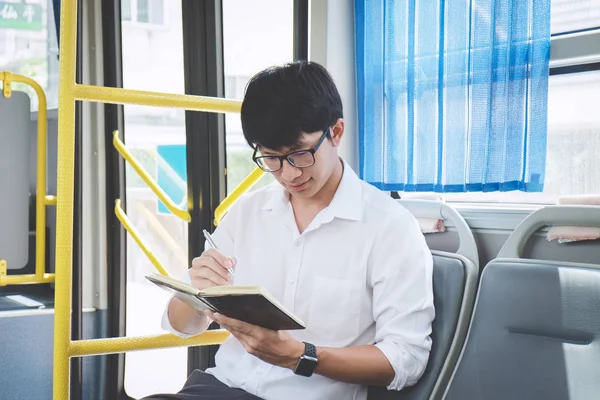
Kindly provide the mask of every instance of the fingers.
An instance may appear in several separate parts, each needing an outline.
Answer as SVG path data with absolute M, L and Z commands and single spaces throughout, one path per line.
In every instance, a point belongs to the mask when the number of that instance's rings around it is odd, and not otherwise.
M 240 343 L 248 353 L 257 356 L 265 355 L 264 351 L 269 341 L 267 332 L 261 328 L 255 326 L 238 320 L 229 318 L 217 313 L 213 313 L 209 315 L 211 319 L 219 324 L 223 328 L 231 333 Z
M 251 352 L 252 344 L 255 340 L 252 334 L 258 334 L 252 330 L 252 326 L 244 322 L 226 317 L 221 314 L 215 313 L 210 313 L 209 316 L 212 320 L 220 325 L 224 329 L 228 331 L 235 337 L 239 340 L 246 350 L 246 351 Z
M 227 268 L 235 266 L 235 259 L 230 258 L 225 256 L 217 250 L 213 249 L 209 249 L 203 253 L 200 257 L 195 258 L 192 262 L 192 267 L 190 271 L 190 276 L 196 287 L 202 289 L 209 286 L 226 285 L 231 283 L 232 277 Z M 201 280 L 208 280 L 207 285 L 199 280 Z
M 212 248 L 207 250 L 201 255 L 205 256 L 212 257 L 215 261 L 226 269 L 229 268 L 233 268 L 235 263 L 235 259 L 230 257 L 225 256 L 224 254 L 217 250 Z
M 202 267 L 201 269 L 193 270 L 195 269 L 190 270 L 190 277 L 192 281 L 193 285 L 200 289 L 202 289 L 213 286 L 222 286 L 229 285 L 231 282 L 215 272 L 209 268 Z
M 211 315 L 211 319 L 224 327 L 228 330 L 231 330 L 245 334 L 251 334 L 256 331 L 258 327 L 239 320 L 230 318 L 218 313 L 214 313 Z

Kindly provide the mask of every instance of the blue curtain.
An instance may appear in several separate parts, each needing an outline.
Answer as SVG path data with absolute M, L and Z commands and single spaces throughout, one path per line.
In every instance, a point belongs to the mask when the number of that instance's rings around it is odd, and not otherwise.
M 550 0 L 355 0 L 355 18 L 360 174 L 364 180 L 384 190 L 450 192 L 519 190 L 529 192 L 543 191 L 546 152 L 548 80 L 550 49 Z

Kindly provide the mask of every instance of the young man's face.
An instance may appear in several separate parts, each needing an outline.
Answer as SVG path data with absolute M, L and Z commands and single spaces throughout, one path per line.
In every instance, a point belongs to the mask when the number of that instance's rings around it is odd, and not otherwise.
M 287 159 L 283 161 L 280 169 L 272 173 L 277 181 L 294 197 L 306 199 L 316 196 L 326 184 L 331 176 L 339 161 L 337 150 L 343 130 L 343 125 L 337 124 L 327 131 L 320 131 L 301 135 L 296 146 L 278 151 L 259 148 L 262 156 L 280 156 L 289 155 L 291 159 L 296 161 L 298 165 L 304 165 L 313 160 L 310 153 L 312 152 L 314 157 L 314 165 L 302 168 L 293 166 Z M 326 133 L 330 134 L 331 139 L 326 137 Z M 312 151 L 317 146 L 316 151 Z

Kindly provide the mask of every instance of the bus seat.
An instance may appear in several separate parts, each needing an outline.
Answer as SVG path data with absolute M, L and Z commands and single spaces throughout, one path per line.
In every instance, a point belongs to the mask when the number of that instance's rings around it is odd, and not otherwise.
M 600 226 L 600 206 L 549 206 L 534 212 L 515 229 L 499 252 L 498 257 L 490 262 L 483 271 L 469 333 L 458 364 L 445 394 L 444 400 L 484 399 L 489 400 L 523 400 L 527 399 L 562 400 L 596 400 L 600 391 L 600 315 L 597 308 L 600 303 L 600 265 L 522 258 L 522 252 L 529 238 L 543 226 Z M 562 244 L 565 253 L 569 252 L 569 244 Z
M 440 399 L 457 361 L 466 335 L 469 320 L 475 297 L 478 275 L 478 253 L 474 237 L 466 222 L 456 210 L 448 205 L 437 201 L 417 200 L 398 200 L 401 204 L 419 218 L 439 218 L 451 222 L 458 232 L 460 244 L 457 253 L 451 253 L 432 250 L 434 267 L 433 274 L 434 303 L 436 314 L 432 328 L 432 348 L 427 366 L 423 375 L 415 385 L 398 391 L 388 391 L 383 387 L 369 387 L 368 400 L 402 400 L 406 399 L 417 400 Z
M 30 99 L 26 93 L 13 90 L 10 98 L 6 98 L 0 94 L 0 259 L 6 260 L 8 269 L 21 269 L 27 265 L 29 257 L 28 249 L 29 245 L 29 216 L 30 136 L 31 117 L 30 112 Z

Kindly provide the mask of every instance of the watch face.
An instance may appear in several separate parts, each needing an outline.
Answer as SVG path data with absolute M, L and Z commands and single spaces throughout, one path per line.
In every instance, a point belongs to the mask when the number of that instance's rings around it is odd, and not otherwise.
M 317 363 L 317 359 L 309 356 L 303 355 L 300 360 L 296 368 L 295 373 L 299 375 L 308 377 L 312 375 L 316 367 Z

